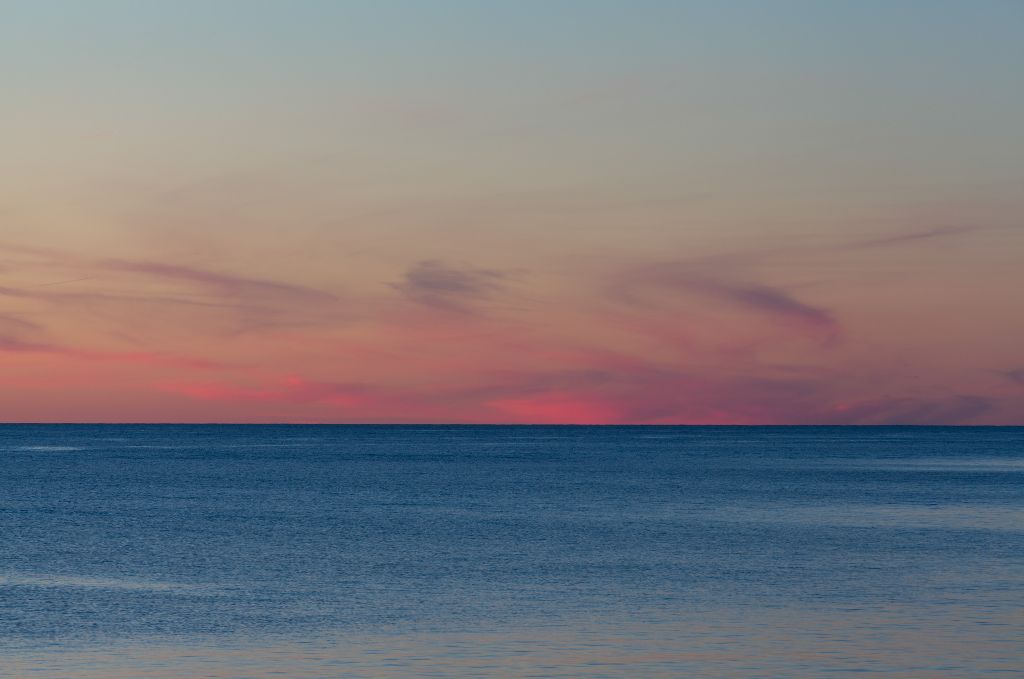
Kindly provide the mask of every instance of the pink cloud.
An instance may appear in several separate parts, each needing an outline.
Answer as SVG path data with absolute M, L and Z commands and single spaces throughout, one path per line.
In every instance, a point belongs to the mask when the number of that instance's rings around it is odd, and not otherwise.
M 260 402 L 290 404 L 302 404 L 323 403 L 339 406 L 354 406 L 364 403 L 369 395 L 369 390 L 364 385 L 354 384 L 340 384 L 308 381 L 296 376 L 288 376 L 269 386 L 252 387 L 216 382 L 166 382 L 159 385 L 161 390 L 207 401 L 246 402 Z
M 40 342 L 33 342 L 7 336 L 0 336 L 0 353 L 46 354 L 75 360 L 92 361 L 102 361 L 159 365 L 175 367 L 201 369 L 217 369 L 228 367 L 225 363 L 203 359 L 156 352 L 117 352 L 82 349 Z
M 898 397 L 839 404 L 822 412 L 814 414 L 823 424 L 926 425 L 954 425 L 969 424 L 977 418 L 993 410 L 996 404 L 995 399 L 976 395 L 959 394 L 950 396 L 939 396 L 928 398 Z
M 620 422 L 622 418 L 622 408 L 617 404 L 597 397 L 567 392 L 549 392 L 538 395 L 520 398 L 499 399 L 488 402 L 487 406 L 517 422 L 548 424 L 606 424 Z

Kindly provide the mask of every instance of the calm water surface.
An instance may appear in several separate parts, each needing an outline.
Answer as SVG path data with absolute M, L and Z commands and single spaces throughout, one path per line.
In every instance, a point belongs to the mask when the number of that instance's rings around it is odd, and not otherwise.
M 0 677 L 177 677 L 508 676 L 622 677 L 809 676 L 872 672 L 887 676 L 932 677 L 1024 676 L 1024 428 L 912 428 L 132 426 L 0 426 Z

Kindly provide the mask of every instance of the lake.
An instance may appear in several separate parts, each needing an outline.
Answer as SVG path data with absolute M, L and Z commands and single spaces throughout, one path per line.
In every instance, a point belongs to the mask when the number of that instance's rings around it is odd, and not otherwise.
M 1024 427 L 790 427 L 143 425 L 0 425 L 0 677 L 388 677 L 392 676 L 637 677 L 815 676 L 871 672 L 887 676 L 1024 676 Z

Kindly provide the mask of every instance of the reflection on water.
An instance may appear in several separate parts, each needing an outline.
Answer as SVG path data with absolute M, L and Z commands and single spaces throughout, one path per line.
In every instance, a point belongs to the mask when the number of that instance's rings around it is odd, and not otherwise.
M 1017 472 L 1024 473 L 1024 459 L 1017 457 L 1003 457 L 989 458 L 978 456 L 971 456 L 964 459 L 945 457 L 908 458 L 872 460 L 850 459 L 839 461 L 823 461 L 822 464 L 864 467 L 895 471 L 973 472 L 978 473 L 990 472 L 995 473 Z
M 1024 653 L 1020 615 L 1004 610 L 985 610 L 949 605 L 925 610 L 870 609 L 802 610 L 682 610 L 674 622 L 644 620 L 641 612 L 615 625 L 589 620 L 570 625 L 502 629 L 488 632 L 388 633 L 309 638 L 302 641 L 267 637 L 259 642 L 231 640 L 213 645 L 201 639 L 190 643 L 123 644 L 100 649 L 23 652 L 8 659 L 6 671 L 16 676 L 72 677 L 76 679 L 181 678 L 294 678 L 435 676 L 442 677 L 662 677 L 809 676 L 868 672 L 891 677 L 977 677 L 989 674 L 1019 674 Z
M 1024 430 L 1012 428 L 423 427 L 0 426 L 0 676 L 52 679 L 477 676 L 610 677 L 818 676 L 855 671 L 910 677 L 1024 676 Z
M 967 529 L 1024 533 L 1024 508 L 980 506 L 974 505 L 876 505 L 843 503 L 834 505 L 799 506 L 782 508 L 769 505 L 730 508 L 719 510 L 709 510 L 708 516 L 725 521 L 790 523 L 821 526 L 876 527 L 899 528 L 903 530 L 932 528 L 936 530 Z
M 48 574 L 33 574 L 29 575 L 15 574 L 0 575 L 0 592 L 7 587 L 84 588 L 89 588 L 121 590 L 158 591 L 193 590 L 197 588 L 192 585 L 178 583 L 158 582 L 121 578 L 123 579 L 72 576 Z

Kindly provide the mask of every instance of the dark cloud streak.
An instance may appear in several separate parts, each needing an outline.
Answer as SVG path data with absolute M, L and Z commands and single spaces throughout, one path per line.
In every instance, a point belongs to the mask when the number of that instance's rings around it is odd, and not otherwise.
M 970 226 L 940 226 L 884 237 L 852 242 L 847 244 L 845 248 L 853 249 L 864 248 L 872 248 L 902 245 L 902 244 L 942 238 L 986 230 L 986 227 Z
M 496 270 L 453 266 L 437 260 L 423 260 L 406 271 L 401 282 L 391 285 L 410 300 L 422 305 L 466 314 L 473 313 L 475 305 L 502 289 L 506 273 Z
M 100 267 L 110 271 L 130 272 L 154 277 L 170 279 L 211 287 L 229 295 L 246 298 L 253 297 L 280 296 L 314 302 L 327 303 L 337 301 L 337 297 L 330 293 L 306 287 L 264 279 L 258 279 L 229 275 L 193 267 L 146 261 L 107 259 L 98 263 Z
M 728 275 L 726 271 L 712 272 L 706 267 L 683 262 L 659 263 L 626 271 L 615 278 L 609 290 L 610 296 L 631 305 L 647 303 L 650 298 L 647 291 L 666 290 L 699 295 L 722 300 L 735 308 L 747 310 L 775 320 L 819 333 L 826 344 L 835 342 L 841 335 L 841 325 L 829 310 L 805 303 L 781 288 Z
M 998 371 L 997 374 L 1017 385 L 1024 386 L 1024 368 L 1015 369 L 1002 371 Z

